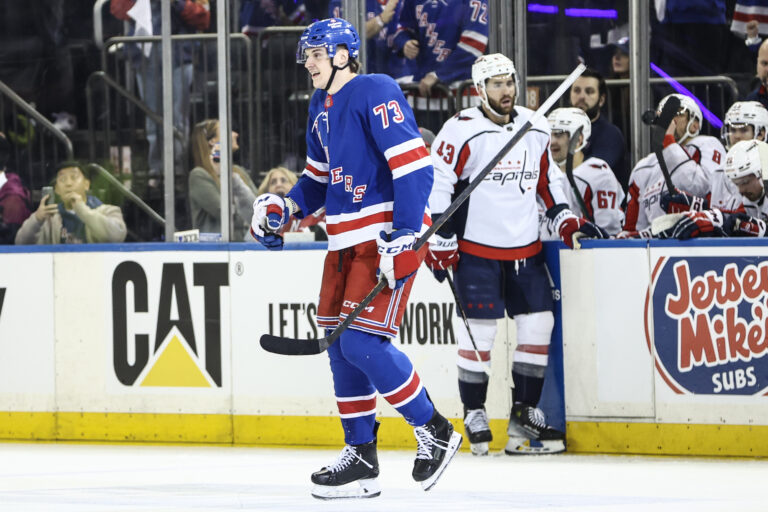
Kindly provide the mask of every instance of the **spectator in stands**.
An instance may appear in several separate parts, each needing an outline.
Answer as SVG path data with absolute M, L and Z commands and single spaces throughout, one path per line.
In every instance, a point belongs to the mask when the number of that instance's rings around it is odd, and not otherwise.
M 51 198 L 45 195 L 34 213 L 28 217 L 16 234 L 15 242 L 19 245 L 100 243 L 104 242 L 117 243 L 125 240 L 127 230 L 120 207 L 101 203 L 99 199 L 89 194 L 90 184 L 90 174 L 85 167 L 77 162 L 63 162 L 56 169 L 54 190 L 61 203 L 48 202 Z
M 265 28 L 273 26 L 289 26 L 304 25 L 308 22 L 307 17 L 307 11 L 304 0 L 243 0 L 240 9 L 239 17 L 241 30 L 246 35 L 255 36 Z
M 582 109 L 589 117 L 592 123 L 591 130 L 591 142 L 584 150 L 585 158 L 594 157 L 602 159 L 609 165 L 624 190 L 626 190 L 628 181 L 628 172 L 626 166 L 624 137 L 618 127 L 610 123 L 606 118 L 601 115 L 601 111 L 607 99 L 607 88 L 605 80 L 597 71 L 588 68 L 573 84 L 570 90 L 570 100 L 571 106 Z
M 464 0 L 443 0 L 439 2 L 425 2 L 421 0 L 403 0 L 404 4 L 400 18 L 400 27 L 395 35 L 393 43 L 395 50 L 416 63 L 414 81 L 418 83 L 419 93 L 423 96 L 429 95 L 434 85 L 439 82 L 450 87 L 456 87 L 460 82 L 471 78 L 471 66 L 477 58 L 486 53 L 489 32 L 488 21 L 488 0 L 478 0 L 471 2 Z M 444 120 L 439 116 L 424 114 L 422 105 L 416 101 L 415 109 L 416 121 L 436 132 L 440 129 Z
M 418 127 L 424 141 L 425 146 L 428 152 L 431 152 L 431 147 L 436 135 L 432 131 L 428 129 L 423 127 Z
M 192 219 L 192 227 L 204 233 L 221 233 L 220 148 L 220 126 L 218 120 L 209 119 L 195 125 L 191 142 L 193 166 L 188 179 L 190 208 Z M 240 241 L 244 239 L 249 225 L 253 202 L 257 194 L 256 187 L 246 171 L 239 166 L 233 165 L 231 183 L 234 212 L 232 219 L 232 240 Z M 232 131 L 232 150 L 233 154 L 239 149 L 237 132 Z
M 24 221 L 30 216 L 29 200 L 29 192 L 23 185 L 18 175 L 7 172 L 6 166 L 10 156 L 10 146 L 4 134 L 0 131 L 0 245 L 9 245 L 14 243 L 16 233 Z
M 611 88 L 610 98 L 610 111 L 612 123 L 620 129 L 626 142 L 625 163 L 628 162 L 628 155 L 630 151 L 630 107 L 629 84 Z M 628 79 L 630 59 L 629 54 L 629 37 L 623 37 L 611 45 L 613 48 L 613 53 L 611 57 L 611 74 L 610 78 L 619 79 Z
M 286 224 L 281 228 L 280 234 L 304 232 L 313 232 L 315 241 L 322 241 L 327 239 L 325 216 L 325 207 L 322 208 L 310 215 L 299 218 L 292 216 Z M 259 186 L 257 195 L 268 193 L 276 194 L 282 197 L 295 185 L 298 179 L 295 173 L 284 167 L 278 166 L 269 171 Z
M 160 44 L 128 44 L 127 48 L 137 75 L 140 96 L 150 109 L 158 114 L 162 114 L 162 61 Z M 193 76 L 193 60 L 194 42 L 174 43 L 172 52 L 173 64 L 173 124 L 181 133 L 185 141 L 189 135 L 190 111 L 190 92 Z M 209 0 L 171 0 L 171 34 L 190 34 L 206 30 L 210 24 L 210 11 Z M 161 2 L 157 0 L 138 0 L 148 2 L 151 7 L 151 24 L 143 25 L 150 20 L 139 17 L 135 11 L 131 11 L 137 0 L 111 0 L 110 11 L 117 19 L 134 22 L 129 35 L 161 35 Z M 147 138 L 149 145 L 148 163 L 150 176 L 159 176 L 163 174 L 162 141 L 162 130 L 155 122 L 147 118 L 146 122 Z M 181 164 L 185 149 L 182 142 L 174 138 L 174 149 L 176 173 L 183 174 Z
M 759 86 L 748 95 L 744 98 L 749 101 L 758 101 L 768 109 L 768 89 L 766 88 L 768 83 L 768 39 L 762 42 L 759 48 L 757 56 L 756 71 L 757 78 L 759 79 Z
M 365 64 L 367 73 L 379 73 L 388 74 L 399 82 L 412 82 L 415 69 L 415 61 L 407 59 L 393 50 L 393 41 L 405 0 L 366 0 L 366 13 L 365 36 L 368 41 Z M 339 18 L 343 17 L 341 0 L 331 0 L 329 4 L 329 17 Z

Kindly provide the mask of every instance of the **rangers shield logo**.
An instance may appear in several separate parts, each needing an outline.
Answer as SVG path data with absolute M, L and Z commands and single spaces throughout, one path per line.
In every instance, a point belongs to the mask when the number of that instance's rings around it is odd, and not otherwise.
M 768 307 L 768 260 L 756 257 L 662 257 L 656 262 L 646 300 L 645 313 L 645 330 L 647 342 L 660 375 L 670 388 L 677 393 L 703 394 L 760 395 L 768 394 Z

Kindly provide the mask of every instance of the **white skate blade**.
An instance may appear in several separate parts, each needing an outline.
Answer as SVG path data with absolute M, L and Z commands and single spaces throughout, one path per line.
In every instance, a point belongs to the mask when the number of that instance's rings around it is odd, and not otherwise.
M 462 444 L 463 439 L 462 435 L 454 431 L 449 441 L 445 456 L 441 464 L 432 476 L 420 483 L 424 491 L 429 491 L 436 483 Z
M 489 442 L 482 442 L 480 443 L 470 443 L 470 450 L 472 455 L 479 456 L 485 456 L 489 454 Z
M 341 486 L 331 486 L 315 485 L 310 494 L 315 498 L 323 500 L 346 499 L 371 498 L 378 497 L 381 493 L 381 488 L 376 478 L 371 479 L 363 479 Z
M 563 440 L 550 440 L 544 441 L 532 440 L 526 437 L 510 436 L 504 450 L 507 455 L 526 455 L 549 454 L 561 453 L 565 451 L 565 444 Z

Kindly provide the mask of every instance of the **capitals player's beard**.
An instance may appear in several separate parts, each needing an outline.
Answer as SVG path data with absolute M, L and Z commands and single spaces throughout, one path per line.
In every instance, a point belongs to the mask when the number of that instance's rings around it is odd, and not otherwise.
M 514 102 L 512 96 L 504 96 L 498 101 L 493 100 L 490 98 L 488 98 L 488 102 L 491 108 L 497 113 L 501 115 L 507 115 L 511 113 L 514 108 Z

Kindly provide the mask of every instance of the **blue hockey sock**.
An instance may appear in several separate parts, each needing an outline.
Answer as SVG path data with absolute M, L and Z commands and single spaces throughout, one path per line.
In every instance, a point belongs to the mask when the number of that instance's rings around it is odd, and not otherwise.
M 385 337 L 353 329 L 349 329 L 342 334 L 338 344 L 345 359 L 361 370 L 391 405 L 402 414 L 409 424 L 417 426 L 423 425 L 433 417 L 434 407 L 408 357 L 400 351 Z
M 333 377 L 335 393 L 346 444 L 357 445 L 369 442 L 374 439 L 374 428 L 376 413 L 376 390 L 366 375 L 359 369 L 344 358 L 339 343 L 334 343 L 329 347 L 328 352 Z

